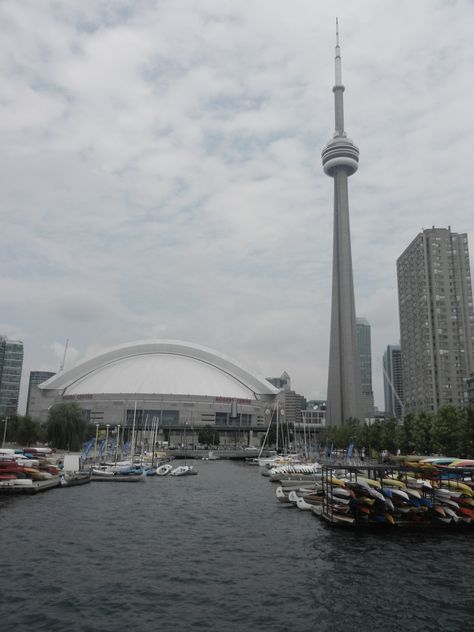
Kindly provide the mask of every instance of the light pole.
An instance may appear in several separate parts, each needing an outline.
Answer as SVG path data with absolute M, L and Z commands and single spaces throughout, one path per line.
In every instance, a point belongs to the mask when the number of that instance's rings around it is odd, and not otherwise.
M 97 460 L 97 453 L 98 439 L 99 427 L 99 423 L 97 423 L 95 424 L 96 428 L 95 442 L 94 453 L 94 462 L 98 461 Z
M 118 458 L 118 454 L 120 438 L 120 428 L 121 428 L 120 424 L 118 424 L 116 432 L 116 442 L 115 461 L 115 465 L 117 462 Z
M 282 439 L 282 443 L 283 451 L 285 447 L 284 428 L 284 423 L 285 411 L 284 409 L 280 409 L 281 423 Z M 288 451 L 288 445 L 287 447 L 287 453 Z
M 107 461 L 108 453 L 108 442 L 109 430 L 110 424 L 106 424 L 106 430 L 105 449 L 105 458 Z
M 7 415 L 4 419 L 4 431 L 2 444 L 2 448 L 4 448 L 6 440 L 7 429 L 8 425 L 9 418 Z

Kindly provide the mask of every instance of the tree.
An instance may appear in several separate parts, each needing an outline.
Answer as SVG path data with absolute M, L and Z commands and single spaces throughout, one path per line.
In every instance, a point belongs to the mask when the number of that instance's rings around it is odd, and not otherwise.
M 18 444 L 24 446 L 32 445 L 39 441 L 43 441 L 45 438 L 44 428 L 40 423 L 35 421 L 29 416 L 15 415 L 8 416 L 7 429 L 5 438 L 7 443 Z M 2 434 L 4 430 L 4 425 L 0 425 Z M 5 423 L 5 419 L 1 421 Z
M 63 403 L 54 405 L 49 411 L 47 425 L 46 424 L 48 442 L 52 447 L 74 451 L 79 451 L 87 437 L 88 429 L 88 425 L 84 417 L 82 409 L 77 403 Z
M 398 444 L 400 449 L 403 454 L 410 454 L 413 452 L 414 448 L 413 434 L 414 418 L 413 414 L 408 413 L 404 418 L 402 424 L 399 428 L 398 439 Z
M 447 456 L 455 456 L 465 451 L 462 442 L 463 427 L 465 427 L 465 413 L 464 409 L 458 409 L 452 406 L 447 406 L 440 409 L 435 416 L 433 420 L 432 432 L 433 442 L 433 449 L 438 453 Z
M 32 420 L 29 415 L 22 417 L 18 417 L 18 422 L 16 434 L 16 442 L 24 446 L 34 445 L 42 436 L 41 427 L 39 423 Z
M 220 444 L 220 440 L 219 433 L 215 428 L 210 425 L 207 425 L 199 429 L 198 436 L 198 443 L 205 445 L 211 445 L 216 446 Z
M 461 439 L 462 451 L 461 455 L 467 458 L 474 458 L 474 406 L 470 405 L 465 411 L 464 422 L 462 426 L 461 433 Z
M 394 454 L 398 446 L 397 439 L 397 421 L 393 416 L 382 423 L 381 440 L 382 445 L 382 449 L 386 449 L 389 453 Z
M 413 448 L 417 454 L 431 454 L 433 449 L 432 442 L 432 438 L 433 416 L 425 412 L 421 412 L 414 418 L 412 430 Z
M 6 425 L 6 431 L 5 438 L 7 443 L 17 443 L 17 435 L 19 424 L 19 416 L 15 414 L 2 417 L 0 420 L 2 422 L 0 426 L 1 430 L 0 438 L 2 438 L 5 430 L 5 423 Z

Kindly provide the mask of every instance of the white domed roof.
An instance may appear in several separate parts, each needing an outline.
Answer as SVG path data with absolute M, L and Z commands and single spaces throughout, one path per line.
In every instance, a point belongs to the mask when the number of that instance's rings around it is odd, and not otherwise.
M 255 399 L 262 394 L 275 395 L 278 391 L 269 382 L 236 362 L 210 349 L 196 345 L 178 341 L 156 340 L 132 343 L 112 349 L 67 371 L 58 374 L 41 385 L 41 389 L 62 389 L 64 395 L 117 394 L 163 394 L 230 397 L 235 398 Z

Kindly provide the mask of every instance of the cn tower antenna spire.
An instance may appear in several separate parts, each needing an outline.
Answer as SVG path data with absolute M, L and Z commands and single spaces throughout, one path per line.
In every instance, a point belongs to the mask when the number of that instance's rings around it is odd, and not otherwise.
M 344 119 L 343 98 L 344 86 L 342 83 L 342 74 L 341 59 L 339 37 L 339 29 L 338 18 L 336 18 L 336 36 L 335 59 L 335 84 L 333 90 L 335 97 L 335 135 L 344 136 Z
M 341 57 L 340 53 L 339 32 L 338 18 L 336 18 L 336 36 L 335 59 L 335 85 L 342 85 Z

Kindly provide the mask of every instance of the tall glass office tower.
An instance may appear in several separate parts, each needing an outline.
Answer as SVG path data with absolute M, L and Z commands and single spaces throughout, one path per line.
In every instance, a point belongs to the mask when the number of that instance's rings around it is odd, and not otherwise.
M 0 415 L 17 414 L 23 359 L 23 343 L 20 341 L 12 341 L 0 336 Z
M 359 317 L 356 320 L 356 329 L 360 363 L 361 389 L 361 397 L 362 413 L 365 418 L 373 418 L 375 413 L 374 406 L 374 399 L 372 381 L 372 367 L 371 344 L 371 328 L 369 323 L 365 318 Z

